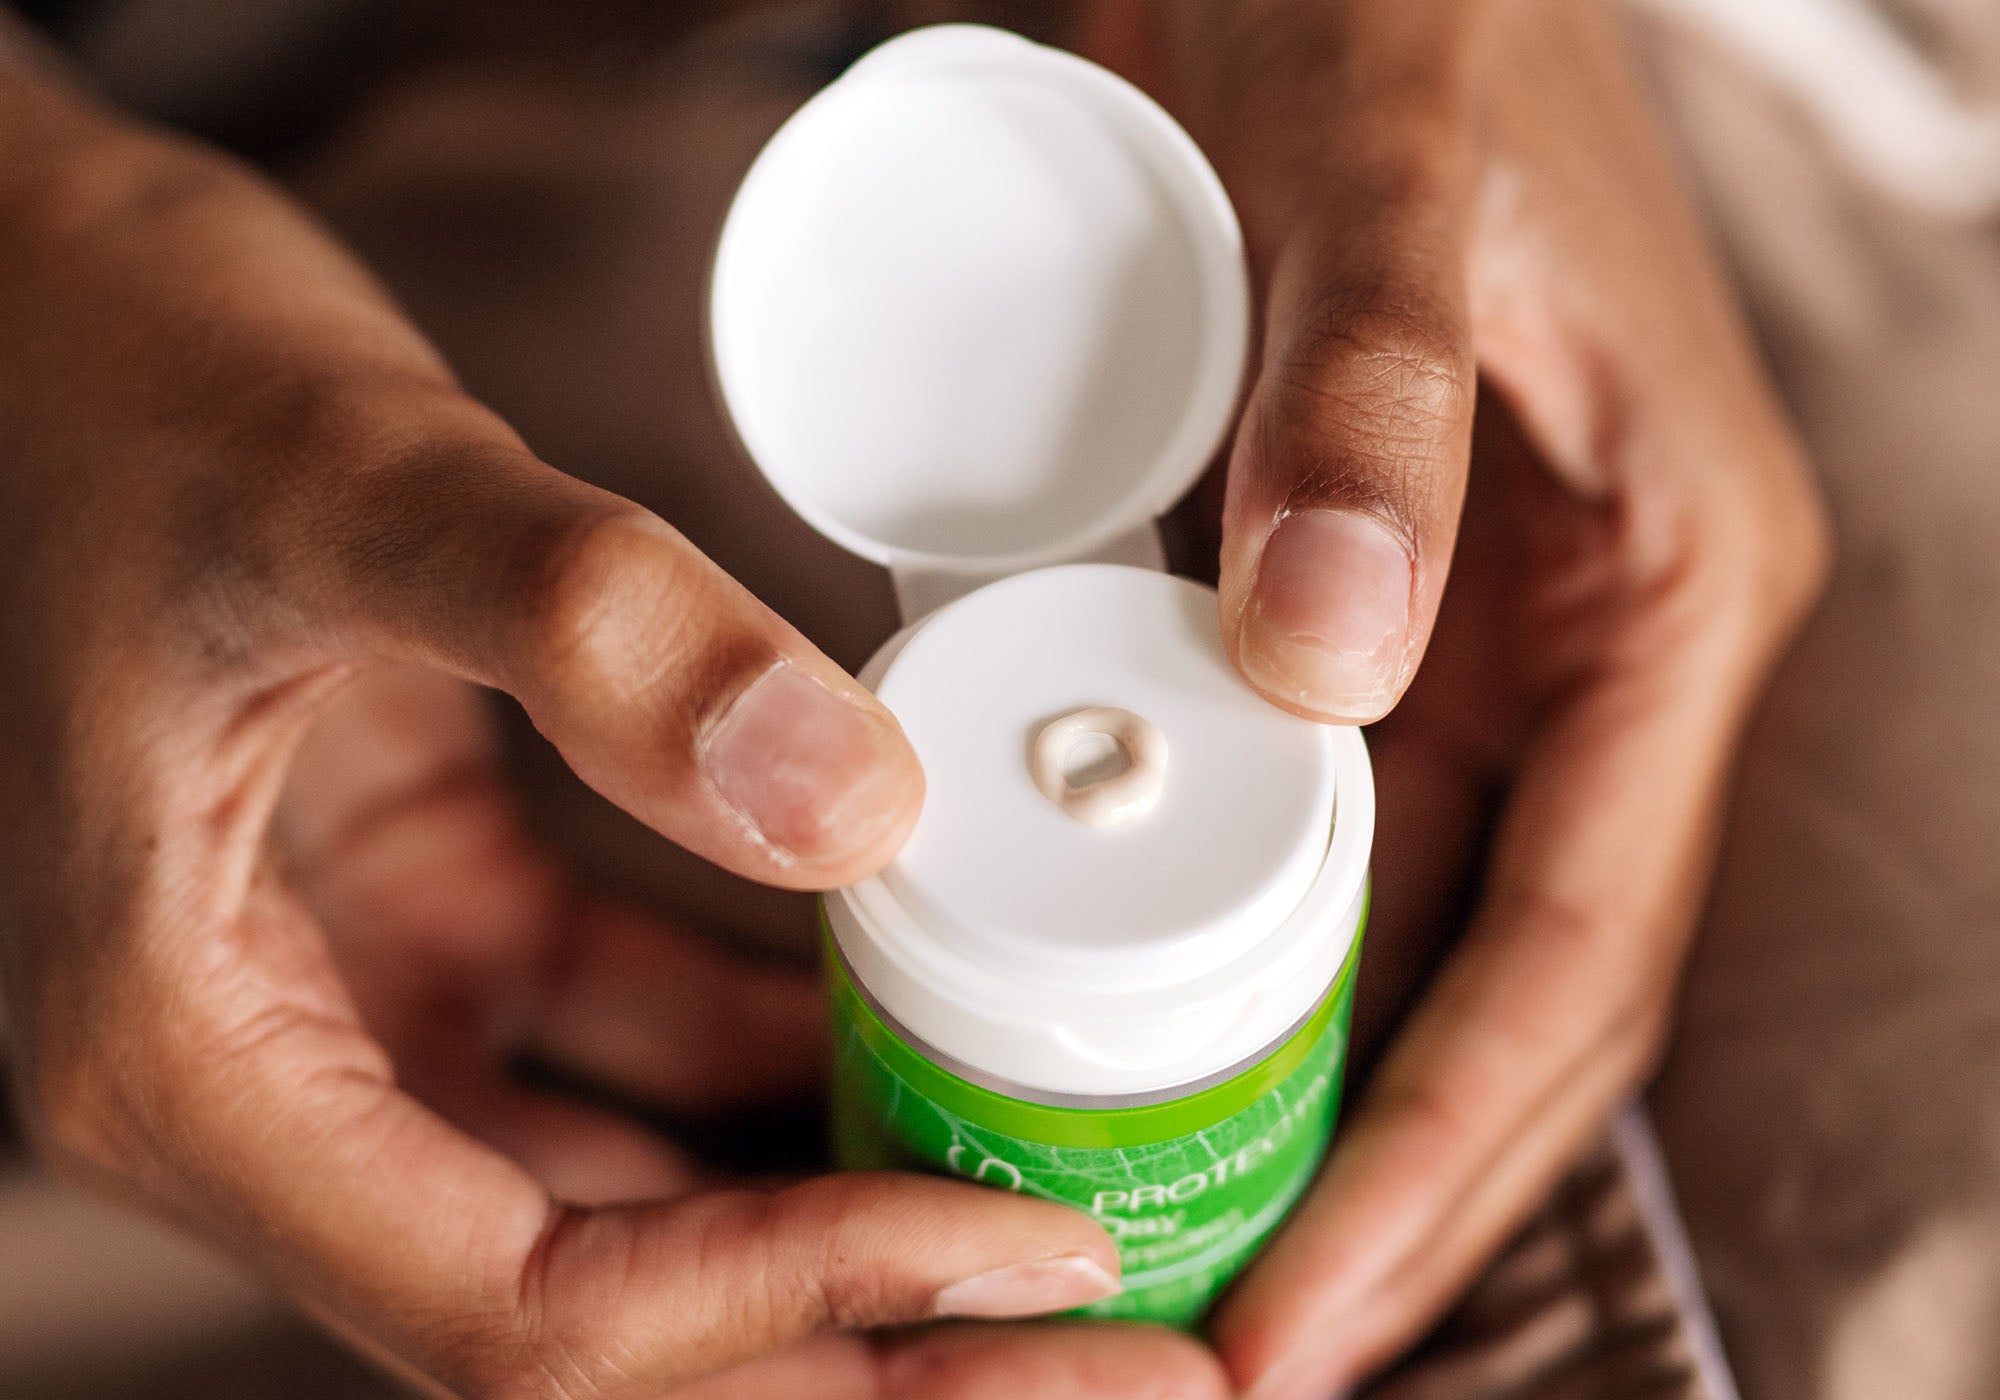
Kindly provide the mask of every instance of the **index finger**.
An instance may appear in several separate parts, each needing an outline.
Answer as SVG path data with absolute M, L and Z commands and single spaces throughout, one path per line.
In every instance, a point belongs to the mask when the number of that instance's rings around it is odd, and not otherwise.
M 1381 21 L 1381 7 L 1332 7 L 1320 18 L 1241 24 L 1225 61 L 1235 96 L 1216 141 L 1267 286 L 1263 357 L 1230 461 L 1219 584 L 1225 637 L 1244 676 L 1272 701 L 1310 718 L 1356 723 L 1375 720 L 1396 704 L 1424 652 L 1449 568 L 1469 458 L 1475 377 L 1465 274 L 1470 168 L 1455 64 L 1445 60 L 1463 44 L 1449 7 L 1435 7 L 1439 19 Z M 1280 31 L 1287 50 L 1273 53 L 1264 31 Z

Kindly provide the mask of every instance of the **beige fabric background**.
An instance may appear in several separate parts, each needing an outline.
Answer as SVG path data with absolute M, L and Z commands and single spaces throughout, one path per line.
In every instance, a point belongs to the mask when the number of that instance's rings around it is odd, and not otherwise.
M 1812 125 L 1703 43 L 1655 33 L 1650 40 L 1668 102 L 1785 391 L 1803 424 L 1836 513 L 1841 555 L 1831 594 L 1780 677 L 1750 748 L 1714 903 L 1693 963 L 1671 1060 L 1653 1098 L 1691 1227 L 1746 1394 L 1764 1400 L 1975 1400 L 2000 1389 L 2000 829 L 2000 218 L 1956 224 L 1896 210 L 1847 173 Z M 2000 102 L 2000 7 L 1977 0 L 1908 0 L 1893 11 L 1970 97 Z

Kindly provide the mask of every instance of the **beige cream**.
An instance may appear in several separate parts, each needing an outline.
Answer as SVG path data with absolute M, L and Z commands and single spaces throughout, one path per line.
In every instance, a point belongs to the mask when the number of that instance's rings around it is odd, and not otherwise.
M 1131 711 L 1114 707 L 1092 707 L 1071 712 L 1044 725 L 1031 745 L 1030 772 L 1040 792 L 1078 822 L 1088 826 L 1110 828 L 1142 820 L 1156 808 L 1164 789 L 1168 757 L 1167 739 L 1155 725 Z M 1109 740 L 1123 756 L 1123 767 L 1101 776 L 1078 778 L 1076 766 L 1094 740 Z

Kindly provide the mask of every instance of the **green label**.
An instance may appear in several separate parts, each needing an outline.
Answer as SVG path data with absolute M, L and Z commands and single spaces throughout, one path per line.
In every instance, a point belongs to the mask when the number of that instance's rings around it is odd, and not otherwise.
M 980 1088 L 934 1065 L 896 1034 L 856 992 L 836 956 L 830 956 L 836 1044 L 834 1123 L 836 1155 L 844 1168 L 929 1170 L 1069 1204 L 1094 1216 L 1117 1241 L 1123 1262 L 1124 1292 L 1084 1310 L 1087 1315 L 1194 1327 L 1219 1292 L 1240 1272 L 1304 1192 L 1323 1157 L 1339 1106 L 1360 934 L 1332 990 L 1306 1024 L 1262 1062 L 1218 1086 L 1166 1103 L 1131 1108 L 1085 1109 L 1038 1105 Z

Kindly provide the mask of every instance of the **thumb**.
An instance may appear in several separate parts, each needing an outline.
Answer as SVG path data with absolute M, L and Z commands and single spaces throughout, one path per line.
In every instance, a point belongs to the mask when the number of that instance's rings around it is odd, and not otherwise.
M 1376 720 L 1397 702 L 1422 656 L 1442 593 L 1465 487 L 1476 385 L 1466 291 L 1462 156 L 1436 120 L 1392 102 L 1351 102 L 1337 89 L 1306 92 L 1269 119 L 1309 127 L 1323 145 L 1304 166 L 1278 142 L 1249 142 L 1259 154 L 1232 175 L 1268 285 L 1263 355 L 1229 465 L 1220 584 L 1225 635 L 1245 678 L 1271 699 L 1310 718 L 1356 723 Z M 1311 192 L 1273 202 L 1270 188 Z
M 1230 466 L 1221 581 L 1223 616 L 1235 659 L 1249 682 L 1279 704 L 1313 718 L 1358 723 L 1377 719 L 1396 703 L 1421 658 L 1442 592 L 1464 490 L 1473 400 L 1473 370 L 1460 289 L 1464 274 L 1448 257 L 1427 258 L 1414 249 L 1355 246 L 1397 237 L 1379 227 L 1324 230 L 1288 251 L 1275 272 L 1265 359 Z M 1321 251 L 1344 240 L 1351 245 L 1330 257 Z
M 514 444 L 478 438 L 471 447 L 430 450 L 353 480 L 337 508 L 314 515 L 315 596 L 350 650 L 422 661 L 511 693 L 584 781 L 676 843 L 750 878 L 805 889 L 848 884 L 885 864 L 907 834 L 922 799 L 922 773 L 896 722 L 870 694 L 664 522 L 635 505 L 557 472 Z
M 1067 1207 L 961 1183 L 863 1172 L 815 1179 L 774 1192 L 730 1191 L 692 1196 L 672 1203 L 576 1214 L 547 1236 L 529 1286 L 538 1305 L 542 1346 L 605 1361 L 658 1382 L 691 1380 L 760 1356 L 826 1328 L 865 1329 L 951 1318 L 1032 1317 L 1082 1306 L 1117 1292 L 1117 1250 L 1094 1221 Z

